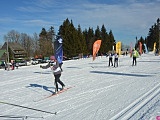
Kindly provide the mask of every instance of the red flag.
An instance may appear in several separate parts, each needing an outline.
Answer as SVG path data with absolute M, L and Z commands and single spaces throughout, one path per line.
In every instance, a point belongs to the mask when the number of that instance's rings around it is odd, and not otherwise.
M 101 40 L 98 40 L 94 42 L 93 47 L 93 62 L 95 60 L 96 56 L 96 55 L 98 52 L 100 48 L 101 44 Z
M 143 43 L 139 42 L 139 50 L 140 56 L 142 53 L 142 44 Z

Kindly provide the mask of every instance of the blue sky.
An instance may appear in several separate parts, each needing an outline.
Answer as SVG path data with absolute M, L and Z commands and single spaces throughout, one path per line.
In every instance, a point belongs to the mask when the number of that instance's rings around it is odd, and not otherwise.
M 32 36 L 35 33 L 39 34 L 43 26 L 47 31 L 52 25 L 54 28 L 57 34 L 59 27 L 63 23 L 66 18 L 73 21 L 73 23 L 76 28 L 80 24 L 83 31 L 86 28 L 92 27 L 95 31 L 97 24 L 100 28 L 104 24 L 108 32 L 112 30 L 116 41 L 122 41 L 123 44 L 127 44 L 134 43 L 136 39 L 136 35 L 139 39 L 142 35 L 142 37 L 146 37 L 148 33 L 149 29 L 156 22 L 157 18 L 160 18 L 160 0 L 1 0 L 0 3 L 0 44 L 5 43 L 3 38 L 9 31 L 14 30 L 18 31 L 20 33 L 26 33 Z

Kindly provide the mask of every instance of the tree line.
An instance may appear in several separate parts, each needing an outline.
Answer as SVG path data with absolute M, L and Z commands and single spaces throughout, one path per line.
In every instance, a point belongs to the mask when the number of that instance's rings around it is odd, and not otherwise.
M 63 48 L 64 56 L 71 58 L 75 56 L 78 56 L 79 54 L 88 55 L 92 54 L 92 50 L 93 44 L 96 40 L 100 39 L 102 40 L 101 47 L 99 51 L 100 54 L 105 54 L 113 49 L 111 48 L 116 45 L 116 40 L 115 42 L 114 36 L 111 29 L 108 33 L 106 28 L 103 24 L 101 27 L 97 26 L 98 27 L 94 30 L 90 26 L 89 28 L 82 31 L 81 27 L 79 24 L 77 29 L 76 27 L 75 27 L 72 20 L 70 20 L 67 18 L 59 28 L 57 35 L 55 33 L 54 26 L 51 26 L 47 31 L 44 27 L 39 34 L 35 33 L 31 36 L 25 33 L 20 33 L 14 30 L 12 30 L 6 35 L 4 35 L 4 39 L 6 42 L 7 38 L 9 42 L 15 42 L 21 44 L 25 49 L 27 53 L 27 57 L 36 56 L 44 56 L 42 57 L 54 55 L 54 46 L 53 44 L 56 39 L 58 39 L 58 36 L 61 36 L 63 40 Z M 158 28 L 159 23 L 159 19 L 158 17 L 157 21 L 149 30 L 148 36 L 145 39 L 142 37 L 139 39 L 136 38 L 137 42 L 136 41 L 135 47 L 138 48 L 138 42 L 141 42 L 143 45 L 144 43 L 147 45 L 148 49 L 153 49 L 153 45 L 156 41 L 157 45 L 157 49 L 159 46 L 159 26 Z M 143 48 L 144 50 L 144 45 Z
M 136 43 L 135 47 L 136 47 L 137 49 L 139 44 L 137 43 L 141 42 L 143 44 L 142 48 L 144 51 L 144 42 L 147 46 L 148 50 L 152 51 L 154 46 L 154 43 L 156 43 L 156 48 L 158 51 L 160 44 L 159 46 L 160 42 L 159 44 L 160 40 L 160 22 L 159 17 L 156 22 L 157 23 L 153 23 L 155 24 L 150 27 L 152 28 L 149 28 L 149 31 L 147 37 L 143 38 L 144 37 L 140 37 L 140 38 L 138 41 L 137 38 L 135 39 L 137 40 Z
M 104 25 L 102 25 L 101 29 L 98 25 L 96 29 L 94 32 L 93 28 L 89 28 L 82 31 L 81 27 L 79 24 L 77 29 L 72 22 L 72 21 L 73 20 L 69 21 L 68 17 L 59 28 L 57 35 L 55 33 L 54 27 L 52 25 L 47 31 L 44 27 L 39 34 L 35 33 L 31 36 L 25 33 L 20 33 L 14 30 L 12 30 L 6 35 L 4 35 L 4 38 L 5 42 L 8 38 L 8 42 L 15 42 L 21 44 L 25 49 L 27 53 L 27 57 L 29 57 L 39 55 L 44 57 L 54 55 L 54 46 L 53 44 L 56 39 L 58 39 L 58 37 L 57 36 L 61 36 L 63 40 L 63 48 L 64 56 L 70 58 L 80 55 L 78 54 L 88 55 L 92 54 L 92 50 L 93 44 L 97 39 L 101 39 L 102 40 L 101 47 L 99 51 L 99 53 L 104 54 L 111 50 L 112 50 L 112 46 L 115 45 L 114 35 L 113 34 L 111 29 L 108 33 Z

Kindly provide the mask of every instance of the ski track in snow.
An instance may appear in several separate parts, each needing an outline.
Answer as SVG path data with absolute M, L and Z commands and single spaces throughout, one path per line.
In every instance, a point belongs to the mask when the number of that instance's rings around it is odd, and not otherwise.
M 156 96 L 160 93 L 160 82 L 159 84 L 149 91 L 142 96 L 137 99 L 132 103 L 116 115 L 109 120 L 114 120 L 118 119 L 127 120 L 129 119 L 135 114 L 144 106 L 149 102 Z
M 132 59 L 126 56 L 121 56 L 119 60 L 119 67 L 115 68 L 111 67 L 108 67 L 108 58 L 104 57 L 97 58 L 93 63 L 91 58 L 77 60 L 65 61 L 62 67 L 64 71 L 63 70 L 61 78 L 68 87 L 71 86 L 72 88 L 59 95 L 35 102 L 34 100 L 42 99 L 48 96 L 54 92 L 54 84 L 51 71 L 48 69 L 43 70 L 39 68 L 39 65 L 22 67 L 13 71 L 6 71 L 0 70 L 0 89 L 1 92 L 0 101 L 5 101 L 11 103 L 34 108 L 51 112 L 58 111 L 57 115 L 53 115 L 36 111 L 29 110 L 11 106 L 10 105 L 0 104 L 1 109 L 0 111 L 0 115 L 11 115 L 24 116 L 28 115 L 34 117 L 45 117 L 43 118 L 27 118 L 27 120 L 39 119 L 52 120 L 76 120 L 143 120 L 155 120 L 156 116 L 160 115 L 160 99 L 159 95 L 160 91 L 160 71 L 159 73 L 160 65 L 159 66 L 160 60 L 159 56 L 154 56 L 153 53 L 145 54 L 138 58 L 138 62 L 137 66 L 131 67 Z M 1 116 L 0 120 L 4 120 Z

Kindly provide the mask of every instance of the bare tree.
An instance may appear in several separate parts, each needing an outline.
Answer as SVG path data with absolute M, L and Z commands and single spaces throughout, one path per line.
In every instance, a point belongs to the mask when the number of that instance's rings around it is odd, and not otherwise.
M 10 33 L 9 31 L 7 35 L 4 35 L 4 41 L 6 42 L 8 39 L 8 42 L 14 42 L 19 43 L 20 37 L 20 33 L 14 30 L 11 30 Z
M 6 41 L 11 42 L 19 43 L 24 49 L 25 49 L 27 53 L 27 57 L 30 57 L 35 55 L 37 51 L 38 52 L 39 50 L 39 44 L 38 42 L 39 38 L 37 34 L 35 32 L 32 38 L 30 35 L 29 35 L 25 33 L 20 33 L 14 30 L 12 30 L 6 35 L 4 35 L 4 39 L 6 43 Z
M 38 54 L 39 53 L 40 53 L 39 40 L 39 35 L 36 34 L 38 33 L 34 33 L 33 36 L 33 37 L 32 41 L 33 39 L 32 44 L 32 49 L 31 47 L 32 51 L 32 56 L 34 56 Z

